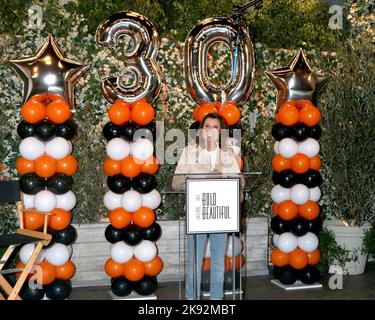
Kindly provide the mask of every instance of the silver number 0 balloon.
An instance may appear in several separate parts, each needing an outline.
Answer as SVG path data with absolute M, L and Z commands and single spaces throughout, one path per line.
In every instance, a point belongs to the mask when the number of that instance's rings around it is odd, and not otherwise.
M 102 79 L 101 84 L 103 94 L 107 100 L 112 103 L 119 98 L 128 102 L 132 102 L 144 98 L 150 103 L 157 97 L 160 91 L 160 77 L 158 67 L 155 61 L 157 55 L 159 44 L 159 35 L 154 25 L 145 17 L 137 13 L 129 11 L 118 12 L 99 24 L 96 33 L 96 40 L 98 44 L 111 47 L 117 47 L 119 41 L 122 36 L 126 35 L 130 36 L 133 42 L 133 47 L 125 55 L 124 63 L 126 71 L 131 72 L 135 75 L 135 81 L 130 85 L 125 85 L 121 82 L 119 77 L 111 76 Z
M 191 30 L 186 40 L 185 45 L 184 59 L 185 79 L 188 90 L 194 100 L 199 104 L 205 101 L 212 102 L 222 101 L 222 95 L 225 94 L 225 100 L 236 102 L 238 106 L 246 103 L 251 94 L 255 68 L 255 62 L 253 46 L 249 35 L 245 29 L 230 18 L 219 17 L 217 18 L 209 18 L 202 21 Z M 228 84 L 224 84 L 216 85 L 211 82 L 208 76 L 208 53 L 211 46 L 218 42 L 224 42 L 231 50 L 231 61 L 232 71 L 231 78 Z

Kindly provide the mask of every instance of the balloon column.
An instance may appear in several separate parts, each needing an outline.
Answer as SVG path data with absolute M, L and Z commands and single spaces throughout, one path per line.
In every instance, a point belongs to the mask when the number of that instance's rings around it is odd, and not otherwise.
M 68 297 L 71 291 L 70 279 L 75 275 L 75 265 L 70 259 L 72 252 L 71 244 L 76 240 L 76 230 L 70 225 L 72 218 L 71 210 L 76 206 L 76 197 L 72 191 L 73 181 L 72 175 L 77 171 L 78 164 L 76 158 L 71 154 L 73 146 L 70 141 L 75 135 L 77 126 L 72 120 L 73 85 L 81 73 L 88 68 L 71 60 L 64 58 L 53 37 L 49 36 L 35 56 L 20 60 L 12 60 L 13 65 L 24 81 L 25 94 L 28 98 L 21 108 L 21 116 L 22 120 L 17 127 L 17 132 L 22 140 L 19 146 L 20 156 L 16 163 L 16 169 L 22 175 L 20 179 L 20 186 L 24 209 L 32 209 L 24 214 L 23 226 L 27 229 L 36 230 L 42 229 L 44 222 L 44 215 L 37 212 L 50 212 L 48 219 L 48 227 L 52 237 L 51 243 L 46 249 L 42 250 L 37 269 L 41 274 L 36 274 L 37 282 L 43 286 L 34 289 L 26 283 L 21 291 L 21 296 L 25 299 L 42 299 L 45 295 L 50 299 L 64 299 Z M 16 266 L 22 269 L 28 261 L 34 249 L 34 244 L 26 244 L 21 249 L 19 255 L 20 261 Z
M 160 79 L 154 59 L 157 55 L 158 43 L 158 34 L 152 23 L 145 17 L 133 12 L 121 12 L 112 16 L 100 24 L 97 30 L 97 42 L 102 45 L 116 46 L 120 37 L 126 34 L 132 38 L 134 46 L 130 54 L 126 54 L 125 63 L 127 70 L 139 75 L 134 85 L 127 87 L 120 83 L 116 77 L 110 77 L 102 80 L 102 90 L 105 97 L 112 104 L 108 111 L 109 122 L 103 127 L 103 134 L 108 142 L 106 147 L 107 157 L 104 162 L 104 171 L 108 175 L 107 184 L 109 189 L 104 198 L 104 205 L 109 211 L 108 215 L 110 223 L 105 231 L 105 238 L 111 243 L 110 256 L 104 266 L 105 271 L 112 279 L 111 289 L 114 294 L 121 297 L 126 296 L 133 292 L 145 296 L 153 294 L 157 288 L 157 281 L 156 277 L 162 270 L 164 264 L 158 255 L 155 243 L 161 235 L 160 225 L 156 222 L 156 216 L 154 211 L 161 204 L 161 194 L 156 190 L 157 182 L 155 176 L 159 168 L 159 163 L 154 155 L 155 125 L 154 121 L 155 111 L 150 103 L 156 98 L 160 89 Z
M 275 185 L 271 191 L 271 197 L 273 201 L 272 210 L 275 215 L 271 221 L 271 227 L 274 233 L 273 240 L 275 247 L 271 255 L 271 259 L 274 266 L 273 274 L 280 282 L 286 285 L 294 284 L 298 279 L 305 284 L 311 284 L 320 280 L 320 273 L 316 266 L 320 259 L 319 241 L 317 235 L 321 229 L 320 208 L 318 202 L 321 196 L 320 186 L 322 179 L 320 172 L 321 160 L 319 153 L 320 147 L 318 141 L 322 132 L 320 125 L 320 110 L 313 104 L 318 90 L 323 84 L 325 79 L 321 73 L 312 72 L 301 49 L 300 49 L 288 67 L 267 72 L 268 76 L 279 90 L 278 107 L 276 113 L 276 123 L 272 129 L 272 134 L 276 141 L 274 145 L 275 155 L 272 160 L 273 173 L 272 178 Z

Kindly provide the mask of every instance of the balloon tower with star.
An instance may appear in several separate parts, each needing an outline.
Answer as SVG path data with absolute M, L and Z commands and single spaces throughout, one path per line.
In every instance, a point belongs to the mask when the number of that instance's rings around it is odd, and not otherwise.
M 321 197 L 321 191 L 319 187 L 322 181 L 320 172 L 321 164 L 319 139 L 322 132 L 319 124 L 321 115 L 317 103 L 317 95 L 324 86 L 327 79 L 321 72 L 313 71 L 309 65 L 303 50 L 299 49 L 287 67 L 265 72 L 266 74 L 278 90 L 278 96 L 276 114 L 276 122 L 272 129 L 272 134 L 275 140 L 274 149 L 275 155 L 272 160 L 273 173 L 272 178 L 274 185 L 271 191 L 271 197 L 273 202 L 272 210 L 275 215 L 271 221 L 271 227 L 274 233 L 273 238 L 274 249 L 271 254 L 271 259 L 274 266 L 273 273 L 276 279 L 283 285 L 294 285 L 298 280 L 304 285 L 312 285 L 320 280 L 320 273 L 316 266 L 320 259 L 319 241 L 317 236 L 321 228 L 320 207 L 318 203 Z
M 20 114 L 22 119 L 17 128 L 18 134 L 22 140 L 19 146 L 20 156 L 16 163 L 16 168 L 21 176 L 19 181 L 24 211 L 24 220 L 20 223 L 27 229 L 38 230 L 43 227 L 45 213 L 48 214 L 48 232 L 52 234 L 52 241 L 42 252 L 38 260 L 38 271 L 42 273 L 41 277 L 36 277 L 40 285 L 33 288 L 26 283 L 20 293 L 22 298 L 27 300 L 50 299 L 67 299 L 71 291 L 70 279 L 75 275 L 75 264 L 71 261 L 72 249 L 71 244 L 75 241 L 77 234 L 75 228 L 71 225 L 72 215 L 71 211 L 76 206 L 76 195 L 72 192 L 73 182 L 73 175 L 78 169 L 78 161 L 72 154 L 73 145 L 70 140 L 74 137 L 78 126 L 71 120 L 74 113 L 74 84 L 89 67 L 65 57 L 56 42 L 54 36 L 50 35 L 34 56 L 10 61 L 23 82 L 24 95 Z M 24 267 L 33 252 L 34 244 L 30 243 L 23 246 L 20 250 L 18 268 Z

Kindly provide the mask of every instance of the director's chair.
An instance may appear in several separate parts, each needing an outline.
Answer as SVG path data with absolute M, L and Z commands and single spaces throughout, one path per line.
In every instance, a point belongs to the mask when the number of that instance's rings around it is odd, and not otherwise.
M 0 203 L 15 203 L 17 209 L 19 220 L 19 227 L 14 234 L 10 234 L 0 235 L 0 247 L 7 247 L 7 248 L 0 261 L 0 286 L 4 291 L 8 297 L 7 300 L 21 300 L 19 293 L 32 268 L 36 263 L 38 257 L 43 247 L 49 244 L 52 237 L 47 231 L 48 216 L 51 212 L 42 212 L 31 209 L 32 210 L 24 210 L 21 197 L 18 181 L 0 181 Z M 2 270 L 8 260 L 17 246 L 21 245 L 34 242 L 35 247 L 27 263 L 24 268 L 20 269 L 16 269 Z M 44 215 L 44 219 L 43 232 L 24 229 L 24 213 L 28 212 L 32 212 Z M 13 288 L 2 274 L 5 274 L 18 272 L 22 270 L 22 271 L 15 284 Z M 5 300 L 4 295 L 0 292 L 0 300 Z

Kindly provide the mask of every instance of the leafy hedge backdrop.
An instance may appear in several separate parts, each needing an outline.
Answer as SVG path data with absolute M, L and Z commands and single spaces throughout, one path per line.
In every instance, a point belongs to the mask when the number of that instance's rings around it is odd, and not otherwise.
M 16 132 L 22 98 L 22 83 L 7 61 L 12 58 L 20 58 L 33 54 L 49 34 L 53 33 L 66 56 L 91 66 L 75 86 L 75 97 L 77 112 L 73 118 L 79 125 L 78 133 L 73 141 L 74 149 L 73 153 L 79 161 L 79 171 L 74 176 L 74 191 L 78 197 L 77 206 L 74 210 L 74 221 L 78 223 L 99 221 L 107 214 L 102 202 L 107 183 L 102 168 L 105 150 L 102 128 L 107 121 L 106 112 L 109 105 L 102 96 L 99 86 L 100 78 L 110 74 L 123 74 L 121 47 L 115 50 L 99 47 L 95 41 L 95 30 L 100 21 L 118 11 L 133 10 L 145 15 L 155 23 L 161 35 L 161 44 L 157 60 L 160 65 L 162 74 L 162 92 L 154 104 L 157 110 L 156 119 L 165 121 L 165 127 L 187 129 L 192 122 L 193 101 L 187 93 L 183 75 L 183 50 L 184 40 L 189 31 L 198 21 L 207 17 L 229 14 L 237 1 L 219 0 L 161 0 L 157 1 L 145 0 L 122 1 L 92 0 L 63 1 L 51 0 L 40 1 L 18 0 L 11 1 L 0 0 L 0 142 L 0 179 L 16 178 L 15 162 L 18 156 L 19 139 Z M 243 155 L 249 163 L 250 169 L 264 172 L 253 192 L 247 211 L 249 215 L 270 215 L 271 164 L 273 139 L 270 133 L 274 118 L 276 91 L 264 74 L 265 70 L 285 66 L 299 46 L 305 49 L 314 69 L 322 69 L 329 75 L 337 65 L 335 51 L 339 45 L 355 34 L 364 35 L 374 40 L 374 16 L 371 1 L 365 0 L 347 4 L 345 12 L 350 14 L 344 19 L 344 30 L 335 30 L 328 27 L 330 15 L 328 5 L 318 0 L 299 1 L 291 0 L 263 0 L 263 6 L 252 10 L 246 17 L 255 46 L 256 62 L 256 77 L 252 96 L 248 104 L 242 107 L 242 133 Z M 218 80 L 226 79 L 230 62 L 227 49 L 221 47 L 211 58 L 210 76 Z M 0 234 L 14 228 L 17 216 L 9 214 L 9 206 L 0 206 Z M 157 213 L 159 219 L 175 219 L 180 215 L 171 198 L 166 198 Z M 43 22 L 40 27 L 31 25 L 27 9 L 37 3 L 43 10 Z M 164 164 L 158 174 L 159 190 L 163 188 L 166 177 L 175 166 Z M 256 118 L 256 126 L 250 128 L 250 122 Z M 326 183 L 324 193 L 330 188 Z

